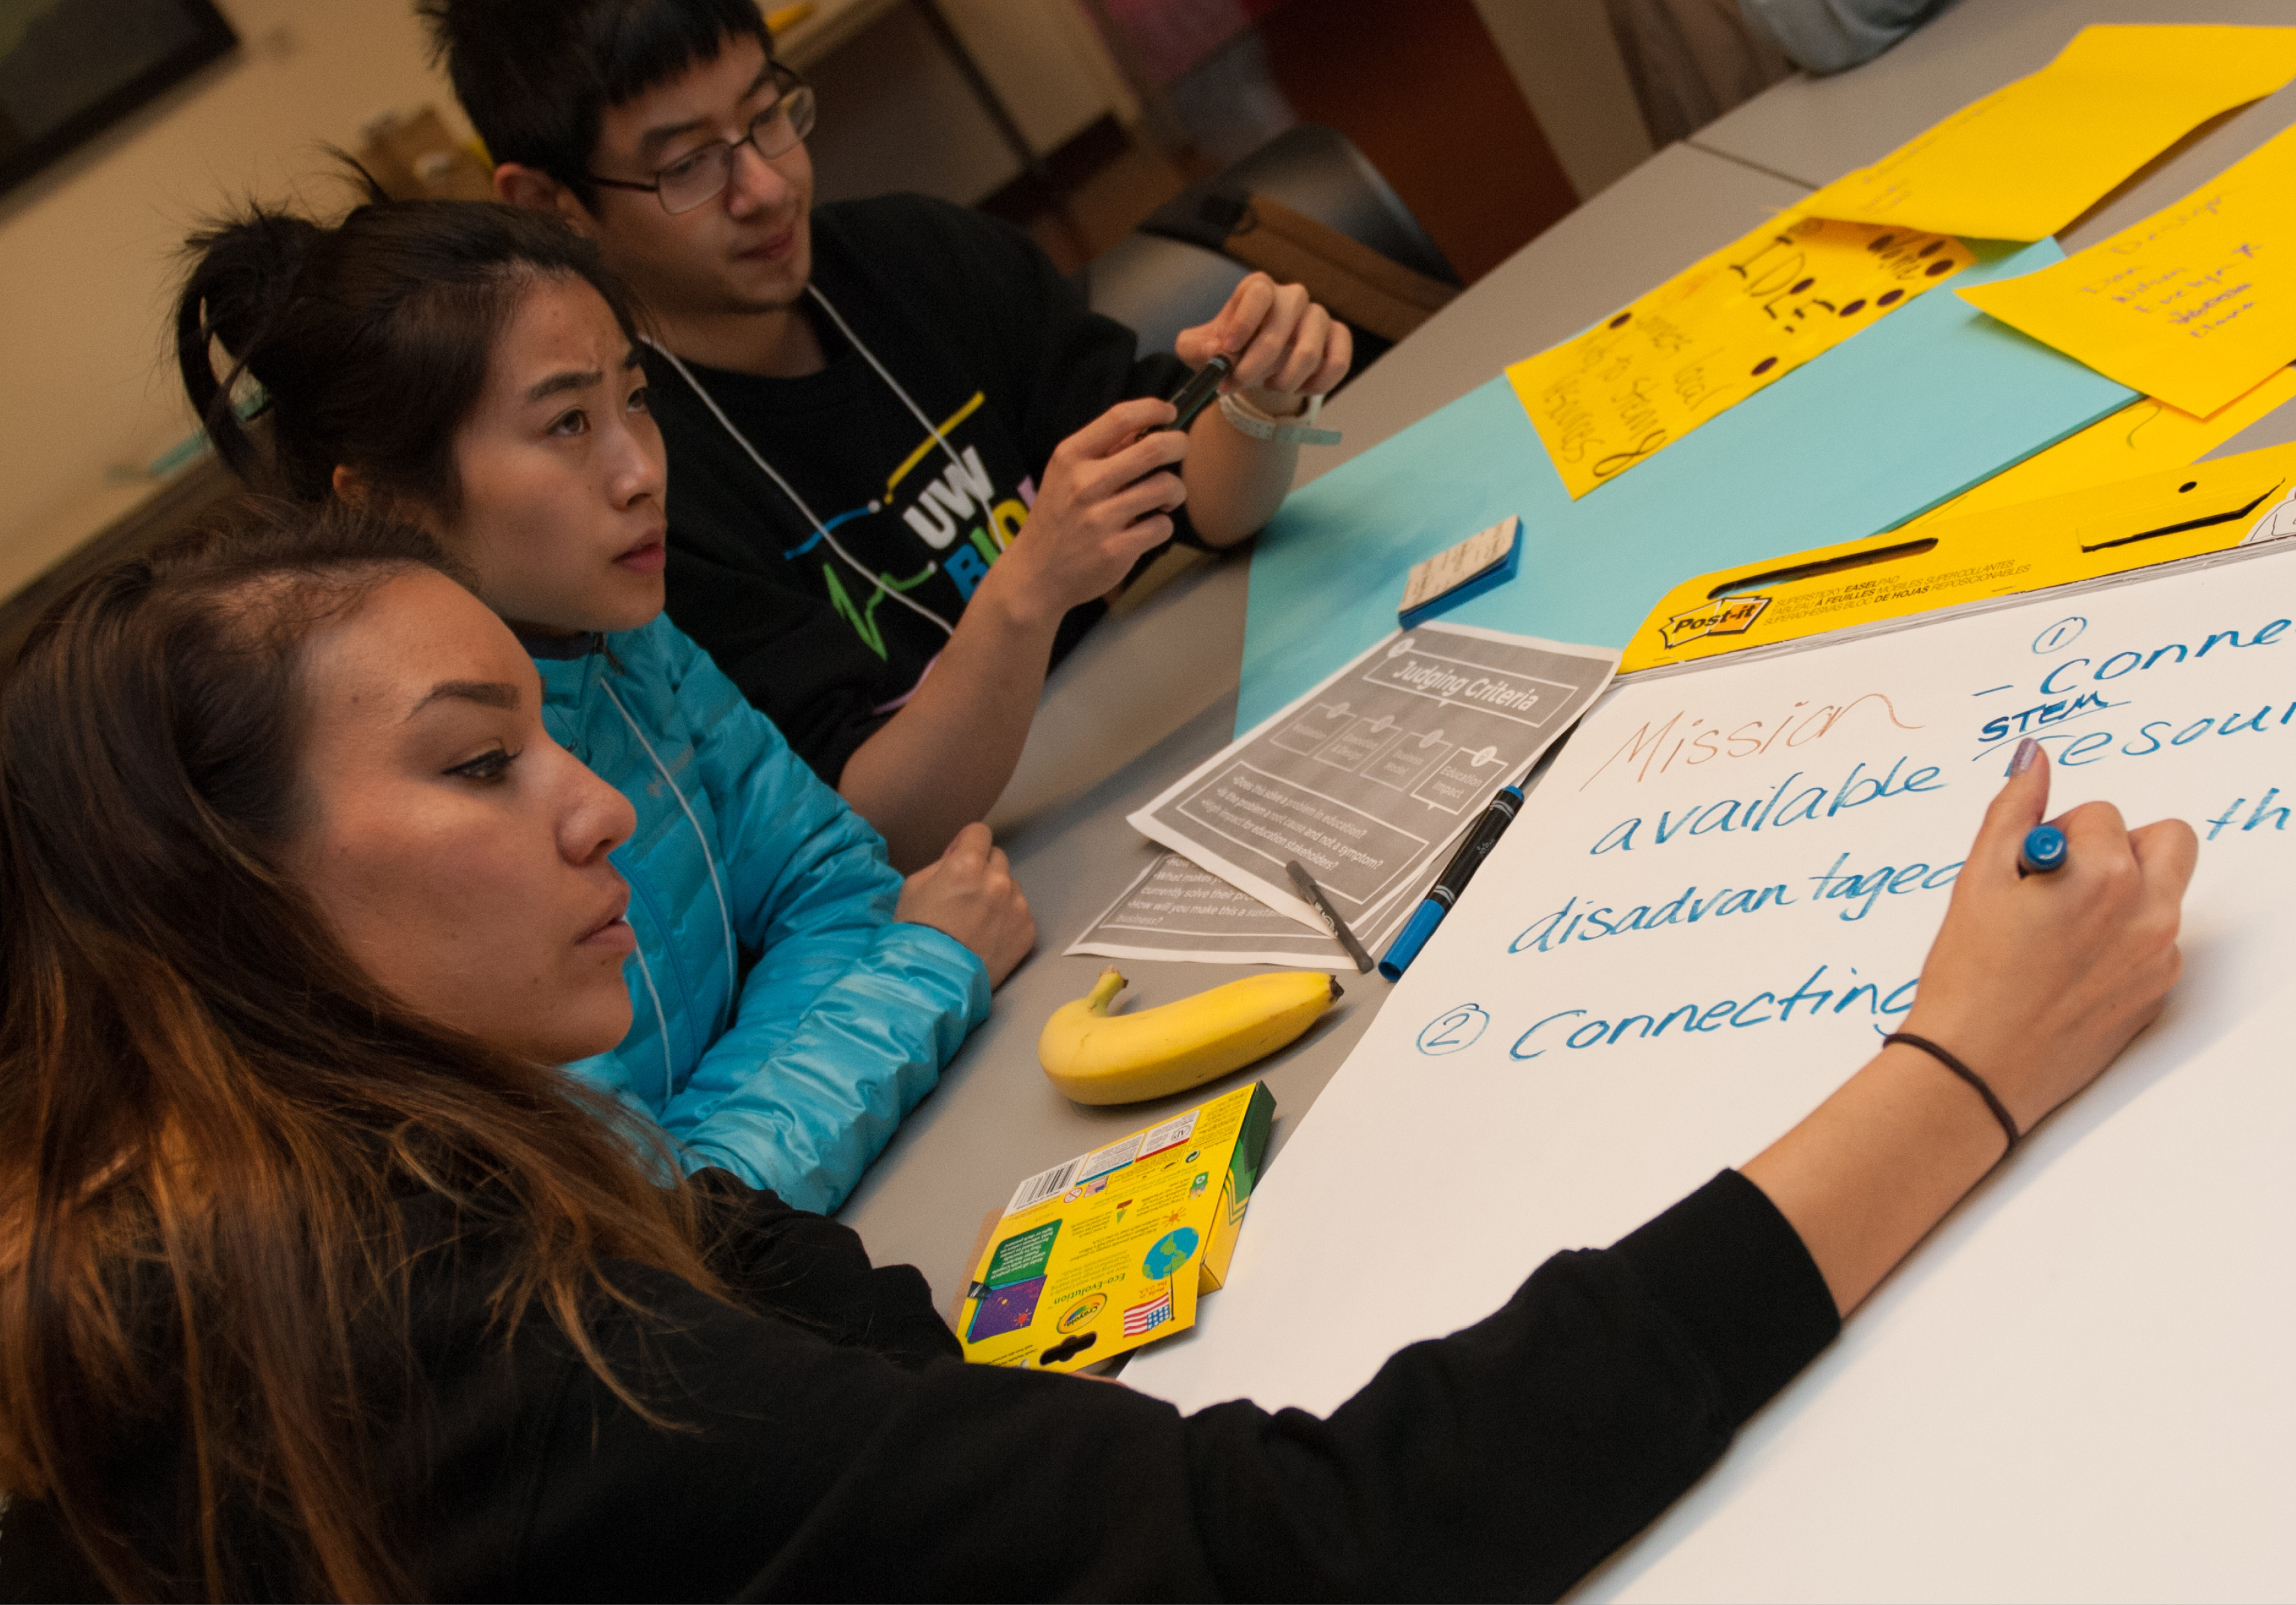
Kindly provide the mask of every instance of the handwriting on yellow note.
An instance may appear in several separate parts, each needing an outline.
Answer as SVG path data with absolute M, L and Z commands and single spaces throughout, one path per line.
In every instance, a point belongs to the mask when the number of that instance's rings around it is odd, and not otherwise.
M 2203 419 L 2248 392 L 2296 357 L 2296 129 L 2290 129 L 2161 213 L 2040 272 L 1961 291 L 1970 303 L 2122 383 Z
M 1951 238 L 1789 214 L 1708 258 L 1576 340 L 1509 366 L 1506 374 L 1573 499 L 1584 495 L 1975 260 L 1967 249 Z
M 2048 66 L 1966 106 L 1867 168 L 1852 172 L 1805 201 L 1800 209 L 1822 216 L 1943 232 L 1964 237 L 2034 241 L 2058 232 L 2147 161 L 2207 119 L 2273 92 L 2296 76 L 2296 28 L 2202 25 L 2088 26 Z

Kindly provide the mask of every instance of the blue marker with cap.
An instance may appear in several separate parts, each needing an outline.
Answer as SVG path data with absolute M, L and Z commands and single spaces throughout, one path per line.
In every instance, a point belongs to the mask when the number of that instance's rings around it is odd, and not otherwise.
M 2062 831 L 2052 825 L 2043 824 L 2032 828 L 2025 837 L 2019 855 L 2019 868 L 2023 873 L 2047 873 L 2062 868 L 2068 860 L 2068 841 Z
M 1519 784 L 1503 788 L 1437 880 L 1425 898 L 1379 962 L 1380 974 L 1391 981 L 1398 979 L 1439 926 L 1517 814 L 1525 795 Z

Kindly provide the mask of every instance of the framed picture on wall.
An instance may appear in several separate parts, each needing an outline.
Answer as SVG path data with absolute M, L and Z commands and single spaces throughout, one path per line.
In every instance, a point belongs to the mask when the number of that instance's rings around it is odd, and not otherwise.
M 209 0 L 0 0 L 0 192 L 6 192 L 234 46 L 237 37 Z

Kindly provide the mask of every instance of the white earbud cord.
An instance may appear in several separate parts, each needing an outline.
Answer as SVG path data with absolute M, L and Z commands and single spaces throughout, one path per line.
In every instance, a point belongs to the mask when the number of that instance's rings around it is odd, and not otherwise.
M 735 944 L 730 919 L 730 907 L 709 841 L 688 801 L 610 684 L 603 679 L 599 683 L 679 805 L 698 839 L 720 911 L 728 968 L 726 1016 L 730 1017 L 734 992 L 738 980 Z
M 799 494 L 756 448 L 678 356 L 649 336 L 645 342 L 669 362 L 734 440 L 789 499 L 813 527 L 818 536 L 842 561 L 882 594 L 933 623 L 951 636 L 955 628 L 949 622 L 885 582 L 883 577 L 852 556 Z M 865 347 L 860 348 L 881 374 L 886 373 Z M 914 404 L 895 385 L 897 391 L 914 413 Z
M 816 284 L 808 283 L 808 292 L 828 315 L 845 337 L 865 358 L 938 444 L 952 465 L 963 470 L 965 466 L 944 435 L 841 316 Z
M 663 1100 L 665 1107 L 674 1093 L 674 1060 L 669 1042 L 665 1012 L 641 946 L 633 951 L 641 970 L 641 974 L 656 1015 L 665 1062 Z

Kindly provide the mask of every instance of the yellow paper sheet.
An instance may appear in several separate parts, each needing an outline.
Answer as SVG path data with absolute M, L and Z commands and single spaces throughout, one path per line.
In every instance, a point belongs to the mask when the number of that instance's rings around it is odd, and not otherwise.
M 2172 25 L 2088 27 L 2049 66 L 1964 108 L 1870 168 L 1853 172 L 1813 196 L 1801 209 L 1816 215 L 1980 238 L 2031 242 L 2055 233 L 2160 152 L 2211 117 L 2274 92 L 2296 76 L 2296 28 Z
M 2296 128 L 2291 128 L 2163 212 L 2038 273 L 1963 291 L 1970 303 L 2116 381 L 2203 418 L 2249 391 L 2296 357 Z
M 2279 406 L 2296 398 L 2296 368 L 2283 368 L 2251 392 L 2207 418 L 2197 418 L 2152 398 L 2143 398 L 1907 521 L 1901 528 L 1996 509 L 2192 463 Z
M 1857 332 L 1975 260 L 1958 241 L 1893 228 L 1820 220 L 1795 211 L 1718 251 L 1578 338 L 1508 367 L 1507 375 L 1574 500 Z

